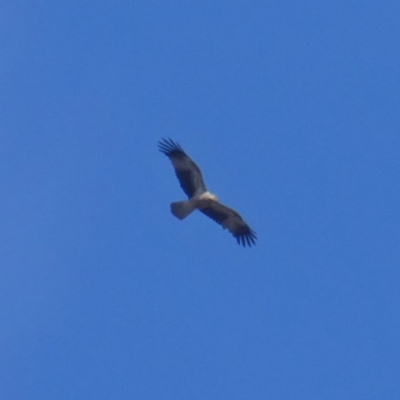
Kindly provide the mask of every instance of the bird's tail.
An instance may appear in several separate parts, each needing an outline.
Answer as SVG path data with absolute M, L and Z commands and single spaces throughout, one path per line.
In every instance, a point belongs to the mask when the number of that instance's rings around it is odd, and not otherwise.
M 185 218 L 192 212 L 196 209 L 195 203 L 188 200 L 185 201 L 183 201 L 175 202 L 171 203 L 171 211 L 174 216 L 181 220 Z

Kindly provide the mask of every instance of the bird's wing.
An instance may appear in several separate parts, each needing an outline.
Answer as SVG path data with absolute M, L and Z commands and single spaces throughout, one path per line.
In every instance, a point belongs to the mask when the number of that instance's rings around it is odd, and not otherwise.
M 158 145 L 160 151 L 168 157 L 171 161 L 175 170 L 176 175 L 182 188 L 186 195 L 190 198 L 194 196 L 205 192 L 206 188 L 199 168 L 190 157 L 186 154 L 178 143 L 174 142 L 170 139 L 163 139 Z
M 244 246 L 248 245 L 250 247 L 255 244 L 256 238 L 257 240 L 256 234 L 247 224 L 239 214 L 234 210 L 216 201 L 210 201 L 208 206 L 204 208 L 200 209 L 201 212 L 219 224 L 225 229 L 228 229 L 236 239 L 238 243 Z

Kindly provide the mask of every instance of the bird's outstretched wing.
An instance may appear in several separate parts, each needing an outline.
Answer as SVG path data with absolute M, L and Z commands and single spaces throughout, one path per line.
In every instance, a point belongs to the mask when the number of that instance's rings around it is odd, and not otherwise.
M 247 224 L 239 214 L 234 210 L 216 201 L 210 201 L 208 206 L 204 208 L 200 209 L 201 212 L 219 224 L 225 229 L 228 229 L 236 239 L 239 244 L 246 245 L 250 247 L 255 244 L 256 238 L 257 240 L 256 234 Z
M 179 144 L 169 139 L 164 139 L 158 142 L 159 150 L 168 157 L 171 161 L 175 170 L 176 175 L 183 190 L 188 197 L 189 198 L 204 193 L 206 189 L 200 169 L 194 162 L 183 150 Z

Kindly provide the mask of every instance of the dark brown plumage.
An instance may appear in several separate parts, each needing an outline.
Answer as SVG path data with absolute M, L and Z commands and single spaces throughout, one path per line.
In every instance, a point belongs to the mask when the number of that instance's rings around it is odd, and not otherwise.
M 197 209 L 210 218 L 219 224 L 225 229 L 228 229 L 236 239 L 239 244 L 250 247 L 255 244 L 256 239 L 256 234 L 236 211 L 226 206 L 219 202 L 216 196 L 207 191 L 200 169 L 191 158 L 187 155 L 179 144 L 169 139 L 164 139 L 159 142 L 159 150 L 169 158 L 173 165 L 176 175 L 183 190 L 188 197 L 186 201 L 175 202 L 171 204 L 171 211 L 177 218 L 182 219 L 186 218 L 190 213 Z

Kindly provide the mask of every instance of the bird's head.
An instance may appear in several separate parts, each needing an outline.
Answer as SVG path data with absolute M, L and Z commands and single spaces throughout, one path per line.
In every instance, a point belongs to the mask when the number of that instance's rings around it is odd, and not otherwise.
M 200 197 L 200 199 L 207 200 L 209 200 L 218 201 L 218 197 L 215 195 L 207 191 L 208 192 L 203 193 Z
M 210 198 L 215 201 L 218 201 L 218 197 L 216 195 L 212 194 L 211 194 Z

